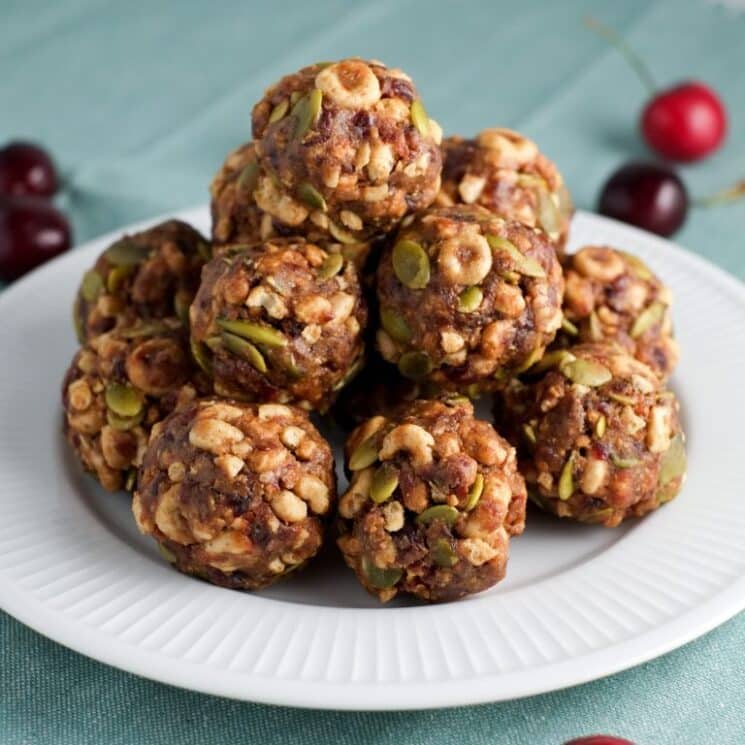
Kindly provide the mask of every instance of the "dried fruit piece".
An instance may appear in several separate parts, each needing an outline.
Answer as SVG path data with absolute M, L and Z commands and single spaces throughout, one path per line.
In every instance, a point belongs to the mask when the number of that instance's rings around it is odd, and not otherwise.
M 428 255 L 420 244 L 411 240 L 404 239 L 397 242 L 393 250 L 392 259 L 394 272 L 399 280 L 406 286 L 412 289 L 422 289 L 428 285 L 430 278 L 430 263 Z

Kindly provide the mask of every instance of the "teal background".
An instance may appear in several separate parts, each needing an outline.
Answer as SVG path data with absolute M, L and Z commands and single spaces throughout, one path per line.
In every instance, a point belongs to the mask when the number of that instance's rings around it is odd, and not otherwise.
M 0 0 L 0 142 L 20 137 L 43 142 L 55 156 L 68 184 L 60 203 L 72 217 L 78 242 L 132 221 L 206 201 L 208 183 L 228 149 L 249 138 L 250 107 L 270 81 L 308 62 L 353 54 L 378 58 L 407 70 L 416 80 L 431 115 L 449 132 L 468 134 L 488 125 L 507 125 L 529 134 L 558 163 L 579 207 L 591 209 L 604 178 L 623 160 L 647 154 L 636 132 L 636 119 L 646 92 L 617 53 L 583 27 L 582 18 L 588 12 L 619 29 L 648 62 L 661 86 L 692 76 L 714 84 L 730 110 L 730 133 L 725 148 L 704 163 L 681 170 L 693 194 L 704 195 L 745 177 L 745 0 L 740 11 L 705 2 L 581 2 L 375 0 L 371 2 L 153 2 Z M 511 745 L 557 745 L 571 736 L 606 730 L 651 745 L 745 742 L 744 614 L 681 650 L 628 672 L 573 689 L 511 703 L 421 713 L 367 714 L 314 712 L 239 703 L 174 689 L 114 670 L 60 647 L 0 613 L 0 745 L 64 744 L 235 743 L 505 743 Z M 695 211 L 676 239 L 740 277 L 745 277 L 745 201 L 725 207 Z

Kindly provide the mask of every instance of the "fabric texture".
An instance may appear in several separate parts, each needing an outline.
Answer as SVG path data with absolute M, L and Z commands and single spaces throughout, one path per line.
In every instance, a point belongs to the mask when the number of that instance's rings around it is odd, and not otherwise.
M 467 134 L 494 124 L 526 132 L 558 164 L 579 208 L 593 209 L 602 181 L 622 161 L 648 155 L 637 131 L 637 118 L 647 93 L 618 53 L 582 25 L 587 12 L 617 28 L 649 63 L 660 86 L 690 77 L 714 84 L 729 108 L 731 130 L 725 148 L 702 164 L 680 169 L 693 195 L 705 195 L 745 177 L 745 43 L 745 4 L 737 2 L 614 0 L 546 2 L 467 0 L 458 3 L 391 0 L 252 3 L 238 0 L 161 2 L 98 0 L 29 3 L 24 0 L 5 0 L 0 10 L 0 142 L 20 138 L 43 142 L 56 157 L 67 184 L 60 202 L 73 219 L 77 243 L 133 221 L 206 201 L 208 183 L 229 149 L 250 138 L 250 107 L 268 83 L 306 63 L 353 54 L 377 58 L 406 69 L 415 79 L 430 113 L 446 131 Z M 241 703 L 175 689 L 115 670 L 65 649 L 0 613 L 0 745 L 196 743 L 345 743 L 558 745 L 570 737 L 604 730 L 650 745 L 745 742 L 745 711 L 743 707 L 745 614 L 736 618 L 705 637 L 649 664 L 581 687 L 514 702 L 429 712 L 364 714 L 306 711 Z M 694 210 L 675 240 L 745 278 L 745 201 L 728 206 Z

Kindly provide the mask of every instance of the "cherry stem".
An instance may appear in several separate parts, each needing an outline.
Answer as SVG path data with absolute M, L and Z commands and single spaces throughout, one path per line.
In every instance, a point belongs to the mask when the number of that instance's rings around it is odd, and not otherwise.
M 729 187 L 721 190 L 711 195 L 694 199 L 691 203 L 695 206 L 704 208 L 726 204 L 733 202 L 745 196 L 745 180 L 742 180 Z
M 611 43 L 619 52 L 634 70 L 639 78 L 645 86 L 649 89 L 650 93 L 655 94 L 657 90 L 657 86 L 653 77 L 647 65 L 641 58 L 615 30 L 590 16 L 585 17 L 585 25 L 590 29 Z

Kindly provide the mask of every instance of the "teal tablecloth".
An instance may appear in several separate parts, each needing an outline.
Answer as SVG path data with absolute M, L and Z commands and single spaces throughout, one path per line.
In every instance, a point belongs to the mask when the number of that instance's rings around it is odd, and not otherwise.
M 495 123 L 526 131 L 557 161 L 580 207 L 592 208 L 603 177 L 622 160 L 645 154 L 634 125 L 645 92 L 618 55 L 581 26 L 587 11 L 620 29 L 649 62 L 661 84 L 692 75 L 715 84 L 730 109 L 731 132 L 726 148 L 706 163 L 683 171 L 692 191 L 702 195 L 745 176 L 745 1 L 729 0 L 730 10 L 711 2 L 580 1 L 431 2 L 404 0 L 285 2 L 117 2 L 113 0 L 72 0 L 47 3 L 7 0 L 0 3 L 0 141 L 21 136 L 44 142 L 59 160 L 70 187 L 63 199 L 80 241 L 131 221 L 205 201 L 208 181 L 229 148 L 249 138 L 249 111 L 266 84 L 307 62 L 353 54 L 380 58 L 413 74 L 431 113 L 449 131 L 468 133 Z M 629 672 L 574 689 L 517 702 L 435 712 L 391 714 L 340 714 L 274 708 L 228 701 L 169 688 L 109 668 L 64 649 L 0 613 L 0 745 L 74 744 L 225 743 L 495 743 L 553 745 L 581 732 L 612 731 L 648 745 L 744 743 L 745 614 L 685 648 Z M 741 277 L 745 276 L 745 202 L 733 206 L 694 212 L 678 239 Z

